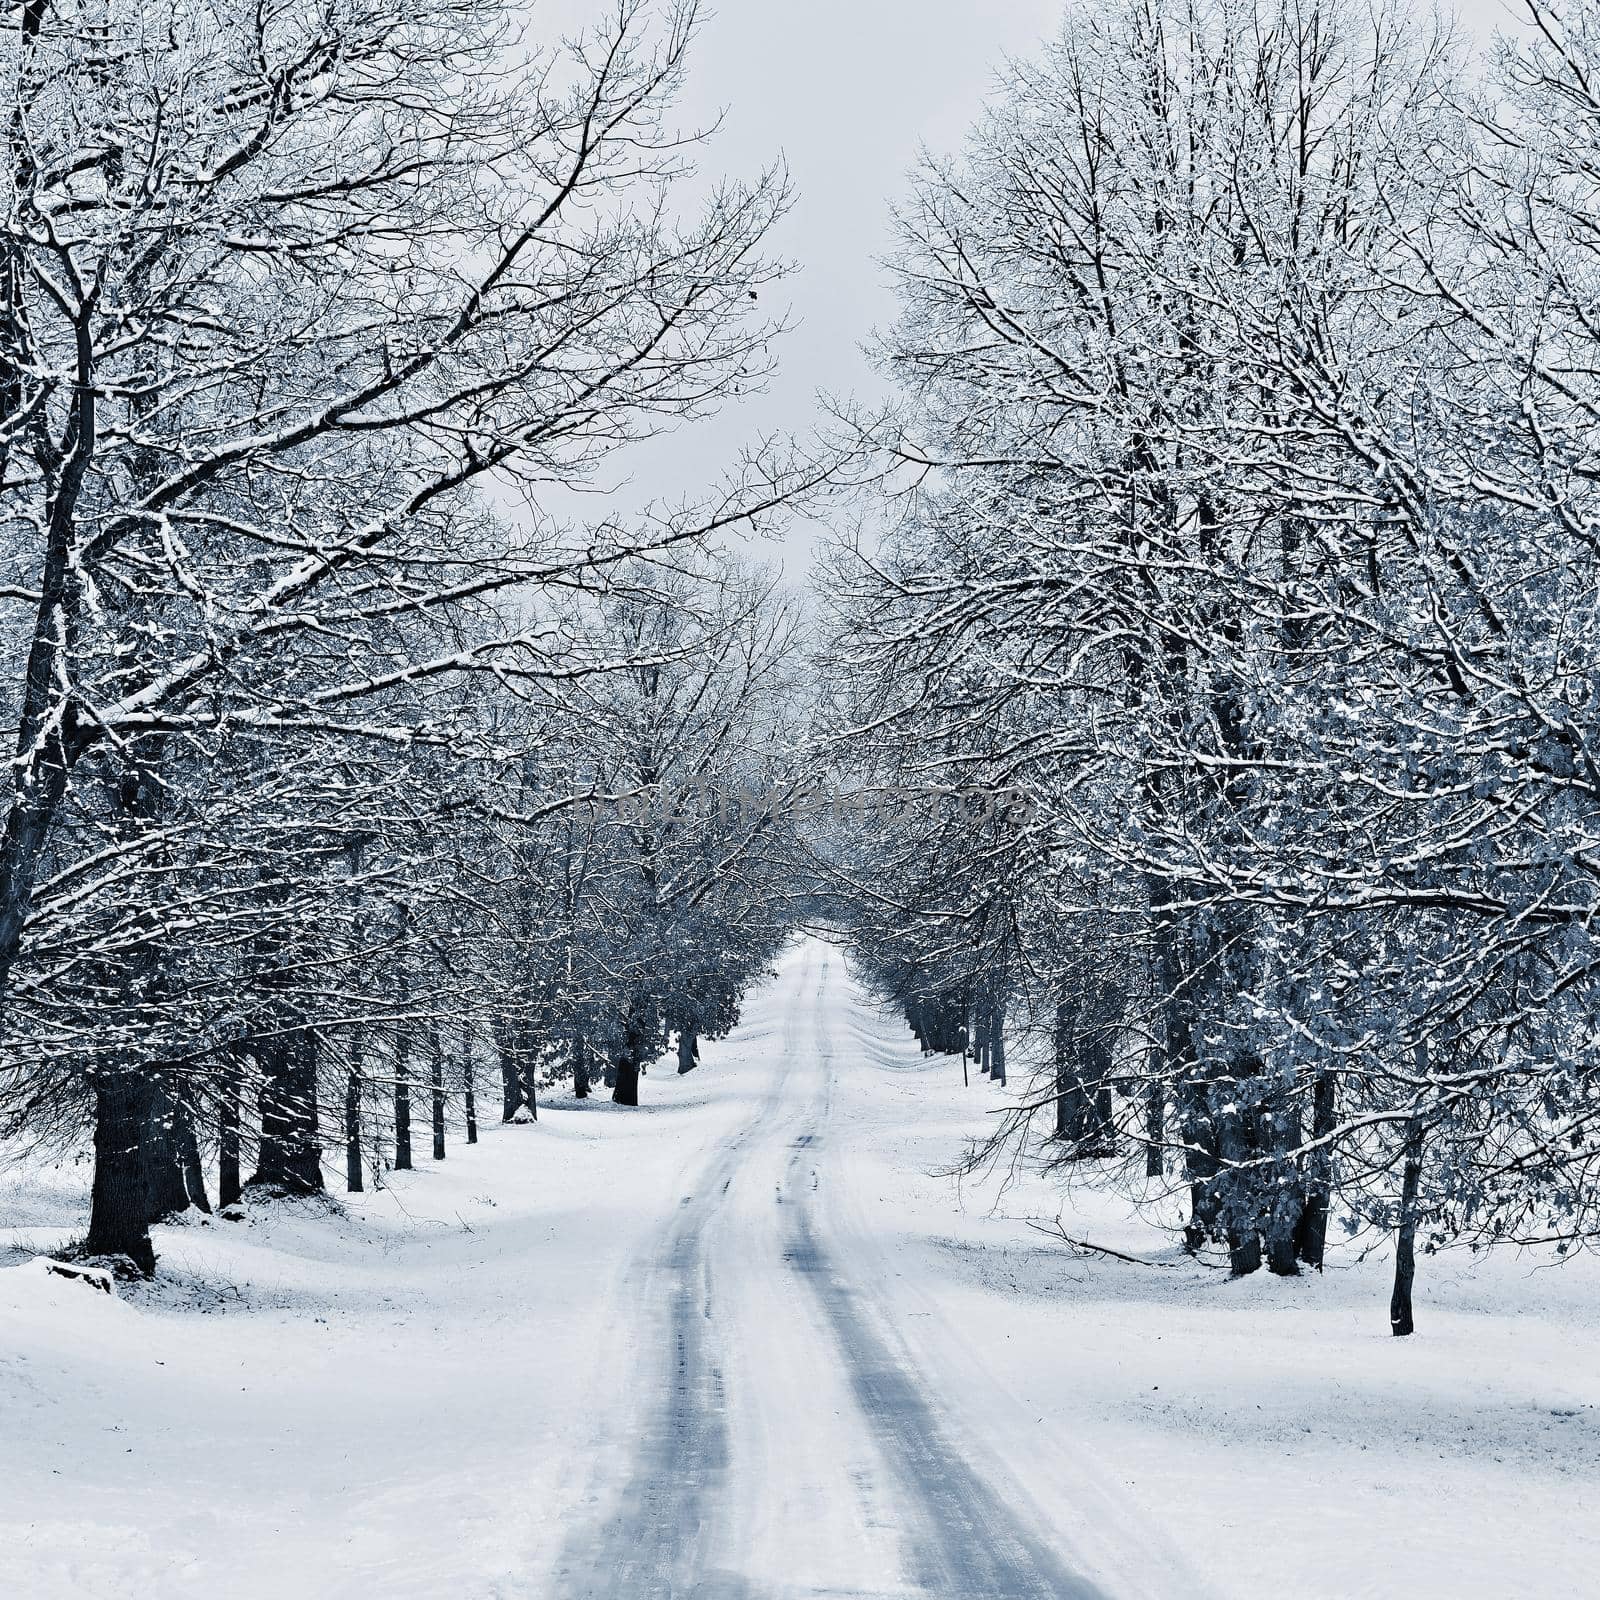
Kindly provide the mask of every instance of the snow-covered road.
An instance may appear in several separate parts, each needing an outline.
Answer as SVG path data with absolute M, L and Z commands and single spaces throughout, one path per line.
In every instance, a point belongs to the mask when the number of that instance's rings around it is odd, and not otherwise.
M 638 1263 L 639 1303 L 656 1308 L 634 1391 L 641 1427 L 635 1452 L 598 1525 L 574 1528 L 553 1591 L 574 1596 L 705 1597 L 926 1594 L 975 1600 L 1088 1600 L 1102 1591 L 1063 1562 L 1030 1510 L 986 1481 L 950 1428 L 938 1395 L 895 1345 L 872 1257 L 825 1198 L 834 1187 L 836 1031 L 848 1010 L 847 986 L 837 953 L 811 940 L 785 965 L 771 1002 L 781 1009 L 781 1045 L 728 1088 L 752 1102 L 738 1129 L 694 1179 Z

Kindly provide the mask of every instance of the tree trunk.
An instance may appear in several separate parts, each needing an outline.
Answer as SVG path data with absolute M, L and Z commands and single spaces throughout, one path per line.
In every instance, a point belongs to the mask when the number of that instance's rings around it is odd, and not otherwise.
M 516 1045 L 514 1032 L 508 1024 L 502 1023 L 495 1027 L 495 1039 L 500 1061 L 502 1084 L 502 1122 L 512 1122 L 525 1103 L 526 1096 L 521 1059 Z
M 219 1142 L 218 1204 L 220 1209 L 232 1206 L 239 1201 L 242 1192 L 240 1102 L 240 1076 L 236 1052 L 230 1050 L 223 1066 L 218 1132 Z
M 1266 1206 L 1263 1230 L 1269 1271 L 1282 1277 L 1299 1274 L 1298 1237 L 1305 1204 L 1305 1195 L 1294 1154 L 1301 1142 L 1297 1108 L 1291 1103 L 1269 1103 L 1266 1113 L 1269 1123 L 1260 1142 L 1262 1147 L 1272 1149 L 1279 1159 L 1267 1172 L 1271 1188 L 1265 1196 Z
M 1196 1097 L 1201 1094 L 1194 1031 L 1192 980 L 1196 963 L 1189 923 L 1176 905 L 1177 887 L 1164 877 L 1154 876 L 1147 882 L 1152 921 L 1148 976 L 1160 1017 L 1148 1064 L 1150 1079 L 1145 1100 L 1146 1175 L 1158 1179 L 1164 1172 L 1168 1119 L 1174 1120 L 1180 1140 L 1190 1145 Z M 1187 1248 L 1195 1251 L 1207 1236 L 1204 1196 L 1195 1184 L 1194 1155 L 1184 1152 L 1185 1174 L 1191 1185 L 1191 1220 L 1185 1231 Z M 1166 809 L 1166 798 L 1154 778 L 1147 778 L 1149 803 L 1160 812 Z
M 681 1075 L 691 1072 L 697 1063 L 699 1055 L 697 1032 L 692 1028 L 681 1028 L 678 1033 L 677 1050 L 678 1062 L 677 1071 Z
M 1053 1039 L 1055 1107 L 1055 1137 L 1060 1140 L 1066 1140 L 1074 1136 L 1075 1116 L 1074 1091 L 1075 1079 L 1069 1068 L 1072 1043 L 1071 1017 L 1067 1001 L 1063 998 L 1057 1000 Z
M 466 1143 L 470 1145 L 478 1143 L 478 1131 L 475 1098 L 475 1068 L 472 1030 L 469 1024 L 463 1030 L 463 1055 L 462 1059 L 464 1111 L 466 1127 Z
M 430 1087 L 431 1091 L 432 1135 L 432 1157 L 436 1162 L 446 1159 L 445 1130 L 446 1099 L 444 1086 L 442 1042 L 435 1029 L 432 1035 Z
M 527 1026 L 520 1032 L 518 1054 L 520 1065 L 520 1076 L 523 1088 L 526 1107 L 532 1120 L 538 1121 L 537 1084 L 537 1068 L 540 1050 L 539 1037 L 533 1026 Z
M 393 1098 L 395 1149 L 394 1166 L 396 1170 L 412 1170 L 411 1115 L 409 1074 L 410 1034 L 403 1029 L 396 1038 L 395 1057 L 395 1080 Z
M 25 758 L 38 749 L 12 799 L 0 837 L 0 998 L 7 992 L 11 971 L 20 953 L 38 874 L 55 820 L 65 796 L 70 771 L 99 730 L 71 704 L 50 705 L 64 611 L 76 612 L 76 581 L 63 581 L 70 564 L 71 538 L 52 530 L 41 589 L 42 596 L 25 682 L 26 690 L 18 725 L 17 754 Z M 91 403 L 86 392 L 79 403 Z M 81 480 L 81 466 L 73 474 Z M 52 720 L 53 710 L 63 714 Z
M 1424 1129 L 1420 1121 L 1414 1118 L 1408 1125 L 1405 1144 L 1401 1202 L 1396 1236 L 1395 1274 L 1390 1309 L 1391 1330 L 1394 1336 L 1408 1336 L 1414 1332 L 1413 1308 L 1414 1252 L 1423 1152 Z
M 1305 1200 L 1296 1231 L 1295 1245 L 1300 1261 L 1319 1270 L 1323 1267 L 1331 1196 L 1332 1164 L 1327 1148 L 1319 1148 L 1305 1161 Z M 1332 1133 L 1336 1121 L 1336 1078 L 1331 1072 L 1317 1074 L 1313 1086 L 1311 1135 L 1318 1140 Z
M 363 1192 L 364 1184 L 360 1126 L 360 1112 L 363 1075 L 361 1061 L 363 1046 L 361 1033 L 357 1031 L 351 1034 L 350 1057 L 347 1069 L 344 1105 L 344 1137 L 346 1152 L 346 1175 L 347 1193 Z
M 1007 1083 L 1004 1029 L 1004 998 L 995 1002 L 991 1020 L 990 1045 L 990 1069 L 993 1080 L 1001 1086 Z
M 1110 1030 L 1101 1024 L 1104 1007 L 1091 1004 L 1074 1009 L 1064 999 L 1057 1004 L 1055 1031 L 1055 1073 L 1054 1078 L 1056 1138 L 1071 1144 L 1073 1157 L 1104 1157 L 1115 1153 L 1114 1111 L 1111 1088 L 1113 1057 Z
M 581 1029 L 574 1032 L 573 1045 L 574 1093 L 577 1099 L 587 1098 L 590 1093 L 590 1077 L 587 1050 L 587 1042 Z
M 1091 1153 L 1102 1158 L 1116 1155 L 1117 1145 L 1111 1082 L 1111 1051 L 1106 1048 L 1105 1073 L 1094 1090 L 1091 1112 L 1092 1122 Z
M 1160 1178 L 1164 1171 L 1165 1123 L 1165 1092 L 1159 1080 L 1152 1080 L 1146 1088 L 1144 1099 L 1145 1171 L 1148 1178 Z
M 314 1035 L 302 1027 L 265 1039 L 258 1056 L 264 1077 L 260 1097 L 261 1133 L 257 1170 L 249 1182 L 287 1193 L 298 1194 L 321 1193 L 324 1187 L 320 1164 L 317 1107 L 316 1055 Z
M 84 1248 L 87 1255 L 125 1255 L 145 1277 L 153 1274 L 156 1260 L 149 1234 L 150 1212 L 147 1165 L 142 1144 L 149 1126 L 152 1084 L 146 1076 L 134 1069 L 113 1069 L 98 1075 L 95 1084 L 95 1157 L 90 1224 Z
M 1218 1233 L 1218 1201 L 1216 1181 L 1220 1166 L 1220 1134 L 1213 1112 L 1213 1098 L 1207 1077 L 1215 1068 L 1202 1069 L 1195 1039 L 1191 976 L 1196 960 L 1187 931 L 1163 902 L 1157 933 L 1158 981 L 1163 999 L 1161 1038 L 1152 1089 L 1158 1112 L 1165 1113 L 1166 1084 L 1171 1084 L 1172 1111 L 1183 1147 L 1183 1167 L 1190 1194 L 1190 1216 L 1185 1228 L 1185 1248 L 1195 1254 Z M 1147 1155 L 1147 1170 L 1158 1176 L 1161 1163 Z
M 180 1214 L 189 1209 L 189 1197 L 180 1153 L 175 1109 L 168 1094 L 157 1078 L 152 1075 L 147 1100 L 147 1122 L 139 1143 L 146 1171 L 148 1214 L 152 1222 Z
M 1196 963 L 1191 942 L 1174 927 L 1161 942 L 1161 981 L 1165 995 L 1160 1070 L 1172 1087 L 1173 1110 L 1183 1147 L 1183 1164 L 1190 1195 L 1190 1216 L 1185 1228 L 1185 1247 L 1193 1254 L 1219 1235 L 1219 1198 L 1217 1183 L 1221 1162 L 1221 1131 L 1214 1107 L 1216 1062 L 1201 1064 L 1194 1031 L 1194 1020 L 1188 997 L 1194 992 L 1187 976 Z
M 639 1104 L 638 1092 L 639 1086 L 640 1064 L 637 1058 L 630 1055 L 614 1063 L 614 1086 L 613 1101 L 619 1105 L 635 1107 Z
M 1232 1061 L 1207 1098 L 1211 1121 L 1215 1127 L 1219 1162 L 1220 1216 L 1229 1251 L 1231 1273 L 1235 1278 L 1259 1271 L 1262 1261 L 1260 1182 L 1254 1169 L 1239 1172 L 1239 1165 L 1259 1155 L 1259 1143 L 1255 1136 L 1257 1120 L 1254 1108 L 1244 1104 L 1250 1086 L 1259 1077 L 1260 1063 L 1251 1057 Z
M 212 1210 L 205 1191 L 204 1168 L 193 1120 L 187 1109 L 180 1108 L 181 1115 L 178 1130 L 178 1156 L 188 1203 L 191 1207 L 209 1215 Z
M 1279 1179 L 1279 1193 L 1274 1196 L 1265 1234 L 1266 1256 L 1269 1272 L 1281 1276 L 1293 1276 L 1299 1274 L 1299 1261 L 1296 1246 L 1296 1227 L 1302 1208 L 1299 1196 L 1292 1193 L 1286 1179 Z
M 1217 1237 L 1219 1226 L 1217 1180 L 1220 1169 L 1218 1137 L 1207 1088 L 1197 1077 L 1192 1080 L 1180 1082 L 1177 1087 L 1184 1170 L 1190 1197 L 1190 1214 L 1184 1230 L 1186 1249 L 1192 1254 L 1198 1253 L 1207 1242 Z M 1198 1065 L 1190 1069 L 1198 1076 Z
M 1262 1262 L 1262 1245 L 1260 1232 L 1251 1226 L 1231 1227 L 1227 1233 L 1231 1275 L 1236 1278 L 1252 1274 L 1260 1269 Z
M 147 1177 L 151 1220 L 158 1220 L 194 1208 L 209 1214 L 211 1209 L 206 1193 L 198 1141 L 189 1112 L 172 1088 L 153 1075 L 149 1095 L 149 1122 L 143 1143 L 148 1169 Z

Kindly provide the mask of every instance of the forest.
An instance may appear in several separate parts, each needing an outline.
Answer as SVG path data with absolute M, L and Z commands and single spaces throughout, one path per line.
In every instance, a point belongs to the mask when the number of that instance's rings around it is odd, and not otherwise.
M 819 398 L 808 429 L 749 436 L 739 418 L 792 344 L 783 228 L 797 195 L 778 151 L 754 178 L 718 177 L 725 146 L 679 109 L 710 19 L 695 0 L 604 0 L 570 33 L 500 0 L 5 0 L 6 227 L 0 261 L 0 638 L 11 754 L 0 831 L 0 1170 L 83 1172 L 80 1225 L 0 1261 L 35 1257 L 138 1299 L 191 1226 L 283 1213 L 337 1233 L 344 1210 L 557 1107 L 642 1141 L 717 1042 L 748 1035 L 765 986 L 825 946 L 924 1069 L 975 1109 L 945 1176 L 1053 1197 L 1033 1222 L 1063 1259 L 1207 1269 L 1214 1282 L 1302 1278 L 1309 1327 L 1333 1267 L 1378 1252 L 1367 1328 L 1426 1341 L 1425 1287 L 1434 1258 L 1538 1260 L 1558 1297 L 1600 1237 L 1600 0 L 1519 0 L 1493 39 L 1401 0 L 1117 0 L 1073 4 L 1037 51 L 999 65 L 964 143 L 926 152 L 885 207 L 896 314 L 866 341 L 879 390 Z M 714 440 L 725 467 L 692 493 L 618 484 L 688 435 Z M 954 1555 L 932 1594 L 1110 1594 L 973 1567 Z M 1071 1211 L 1116 1202 L 1146 1230 L 1126 1252 Z M 689 1593 L 642 1576 L 554 1586 L 551 1595 Z M 845 1302 L 823 1303 L 834 1338 L 877 1351 Z

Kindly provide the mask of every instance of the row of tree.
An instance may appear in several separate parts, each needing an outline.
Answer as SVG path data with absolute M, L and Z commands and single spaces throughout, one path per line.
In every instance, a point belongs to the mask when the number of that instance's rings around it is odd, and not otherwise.
M 756 307 L 775 270 L 761 244 L 787 202 L 780 174 L 684 197 L 694 139 L 671 116 L 696 22 L 693 0 L 617 0 L 600 23 L 556 49 L 510 48 L 514 12 L 498 0 L 14 0 L 1 28 L 0 619 L 14 751 L 0 799 L 0 1135 L 95 1144 L 93 1214 L 84 1248 L 152 1269 L 151 1220 L 207 1199 L 209 1161 L 225 1204 L 249 1182 L 296 1194 L 323 1188 L 323 1155 L 342 1146 L 348 1187 L 413 1160 L 415 1116 L 442 1158 L 448 1120 L 475 1137 L 485 1077 L 504 1117 L 534 1114 L 538 1084 L 564 1072 L 582 1096 L 601 1075 L 625 1104 L 669 1034 L 692 1066 L 698 1037 L 724 1031 L 777 938 L 781 818 L 693 803 L 690 782 L 784 784 L 792 625 L 766 583 L 719 550 L 822 481 L 827 466 L 765 448 L 700 498 L 623 517 L 575 514 L 617 448 L 703 416 L 764 378 L 773 328 Z
M 896 822 L 834 838 L 829 861 L 861 957 L 935 1048 L 1018 1029 L 1048 1066 L 1007 1127 L 1073 1171 L 1090 1156 L 1148 1197 L 1181 1196 L 1188 1245 L 1223 1248 L 1235 1273 L 1321 1264 L 1331 1219 L 1396 1231 L 1395 1332 L 1408 1332 L 1415 1242 L 1586 1241 L 1600 1226 L 1600 955 L 1592 931 L 1600 901 L 1600 9 L 1594 0 L 1527 0 L 1518 37 L 1483 60 L 1406 9 L 1324 0 L 1122 0 L 1075 10 L 1043 59 L 1013 68 L 960 160 L 925 165 L 900 220 L 903 314 L 880 350 L 900 397 L 888 418 L 857 420 L 879 458 L 894 517 L 882 539 L 840 546 L 826 578 L 834 669 L 824 721 L 839 770 L 862 788 L 924 794 L 966 788 L 1025 797 L 1005 807 L 902 807 Z

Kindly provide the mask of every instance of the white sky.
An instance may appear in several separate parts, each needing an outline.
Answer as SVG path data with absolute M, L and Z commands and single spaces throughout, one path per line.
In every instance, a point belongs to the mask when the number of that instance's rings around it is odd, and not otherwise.
M 890 205 L 905 193 L 906 176 L 922 145 L 939 152 L 957 149 L 1007 55 L 1028 55 L 1059 25 L 1064 0 L 708 0 L 682 111 L 685 124 L 705 124 L 725 112 L 722 130 L 700 161 L 705 172 L 749 177 L 780 157 L 786 161 L 797 193 L 795 208 L 774 239 L 774 251 L 799 267 L 784 289 L 795 328 L 777 349 L 781 370 L 765 392 L 675 435 L 669 443 L 630 453 L 620 500 L 629 505 L 712 481 L 742 443 L 772 429 L 804 435 L 817 419 L 816 393 L 872 395 L 879 382 L 860 349 L 874 327 L 891 320 L 895 304 L 880 262 L 888 247 Z M 565 32 L 608 9 L 608 0 L 539 0 L 532 13 L 535 32 Z M 1484 36 L 1510 16 L 1503 0 L 1460 0 L 1458 12 Z M 791 580 L 802 580 L 815 529 L 799 527 L 784 551 L 762 552 L 766 560 L 782 556 Z M 1430 0 L 1415 0 L 1421 17 Z
M 708 0 L 680 109 L 683 126 L 702 126 L 722 115 L 720 132 L 698 160 L 705 174 L 751 178 L 781 158 L 797 193 L 793 209 L 773 237 L 771 252 L 798 268 L 763 309 L 788 318 L 793 330 L 776 348 L 780 371 L 765 391 L 659 442 L 629 452 L 617 498 L 625 506 L 713 483 L 743 444 L 771 431 L 805 435 L 818 419 L 817 392 L 865 395 L 878 383 L 860 348 L 874 327 L 891 319 L 895 304 L 880 262 L 889 244 L 889 205 L 901 194 L 921 143 L 939 151 L 956 148 L 976 116 L 1006 54 L 1027 54 L 1052 30 L 1061 13 L 1060 0 Z M 531 11 L 535 33 L 565 33 L 609 10 L 609 0 L 539 0 Z M 783 560 L 791 581 L 802 581 L 815 529 L 801 526 L 786 544 L 755 552 L 763 561 Z
M 689 90 L 692 110 L 727 107 L 724 130 L 706 164 L 786 158 L 797 193 L 795 207 L 776 239 L 777 249 L 799 266 L 786 286 L 796 327 L 779 349 L 780 371 L 763 398 L 728 418 L 736 428 L 710 427 L 684 453 L 684 462 L 712 470 L 736 432 L 767 426 L 803 430 L 816 415 L 816 392 L 867 395 L 879 382 L 860 349 L 874 327 L 892 319 L 896 305 L 880 262 L 890 244 L 889 213 L 923 144 L 937 150 L 955 149 L 975 120 L 1006 54 L 1030 54 L 1059 21 L 1061 0 L 722 0 L 706 23 Z M 791 573 L 804 564 L 802 551 L 786 552 Z

